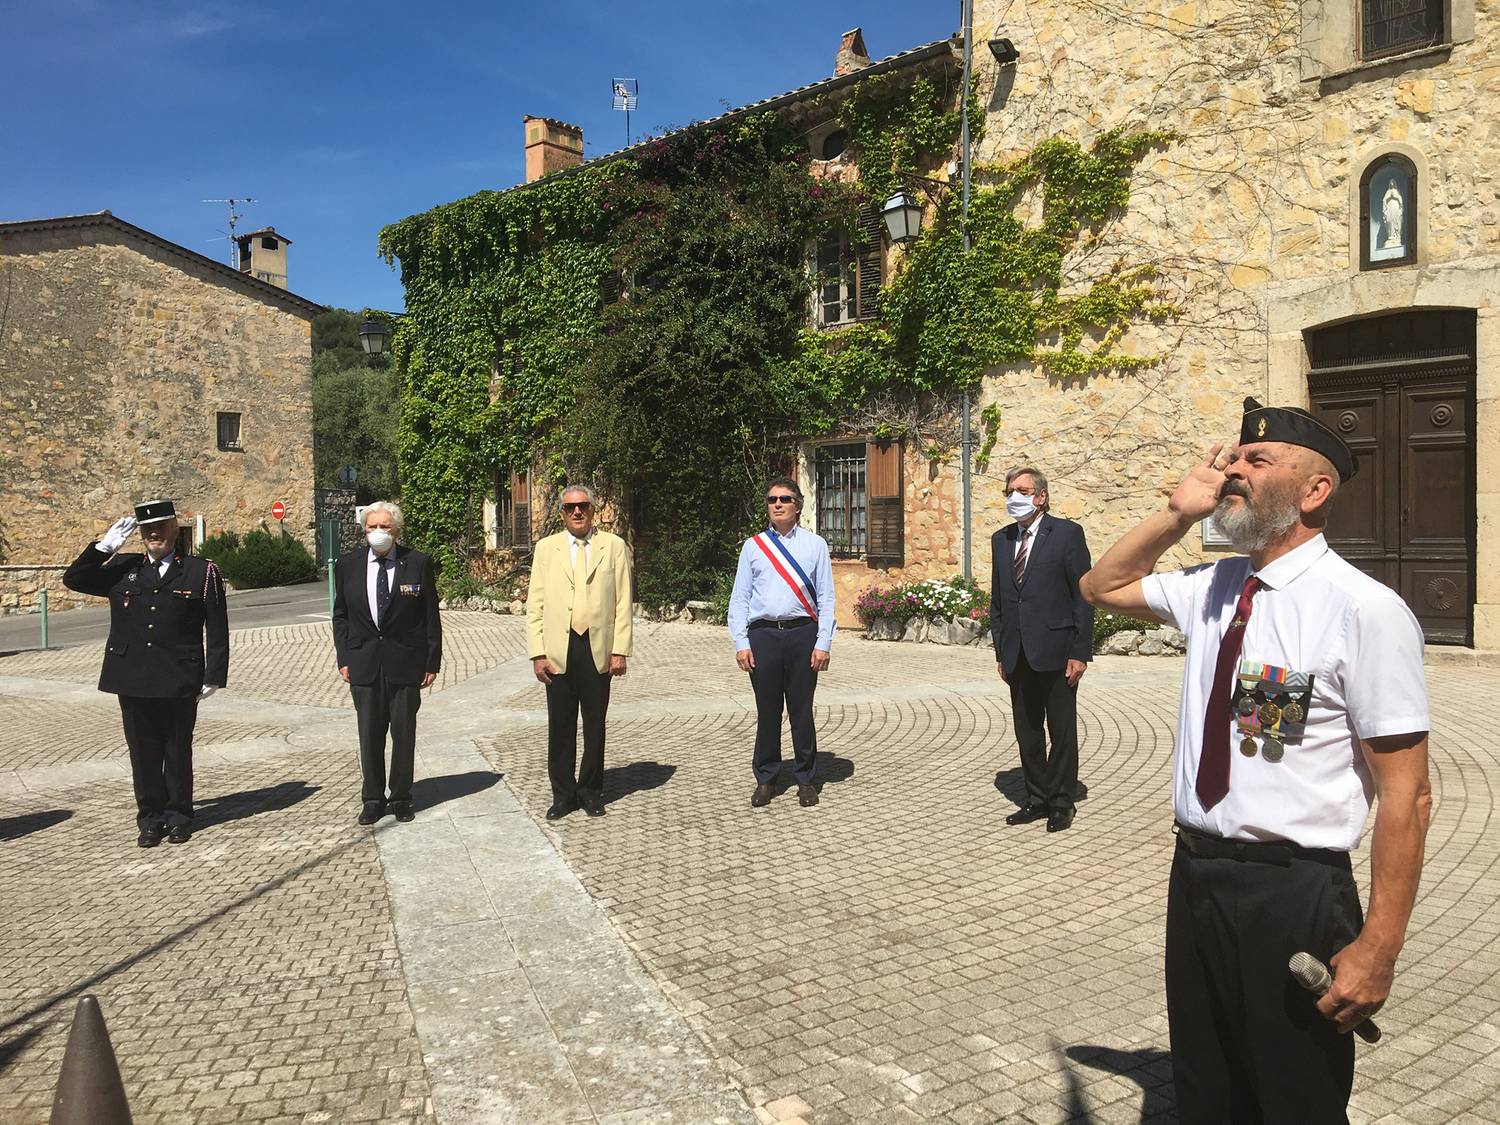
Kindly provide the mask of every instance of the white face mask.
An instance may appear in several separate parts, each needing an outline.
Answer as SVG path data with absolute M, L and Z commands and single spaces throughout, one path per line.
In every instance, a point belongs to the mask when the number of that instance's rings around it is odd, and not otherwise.
M 1013 491 L 1007 496 L 1006 507 L 1007 512 L 1013 519 L 1021 520 L 1030 516 L 1037 510 L 1032 496 L 1024 494 L 1018 491 Z
M 385 554 L 393 545 L 395 538 L 391 532 L 377 528 L 367 532 L 366 538 L 369 545 L 377 554 Z

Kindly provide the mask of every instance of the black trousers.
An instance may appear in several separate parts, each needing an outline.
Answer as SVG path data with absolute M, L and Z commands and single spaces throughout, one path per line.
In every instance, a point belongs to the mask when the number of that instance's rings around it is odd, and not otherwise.
M 815 771 L 816 737 L 813 720 L 813 705 L 817 676 L 809 664 L 817 639 L 817 623 L 810 620 L 803 625 L 785 630 L 765 627 L 750 629 L 748 636 L 755 663 L 751 678 L 757 706 L 757 724 L 753 763 L 754 776 L 759 784 L 772 784 L 780 774 L 782 717 L 784 708 L 791 728 L 794 757 L 794 773 L 798 784 L 813 784 Z
M 1180 839 L 1171 870 L 1166 933 L 1166 991 L 1178 1116 L 1183 1125 L 1321 1125 L 1344 1122 L 1353 1079 L 1354 1036 L 1340 1033 L 1315 1010 L 1315 997 L 1293 982 L 1287 967 L 1293 953 L 1307 951 L 1324 963 L 1359 933 L 1363 915 L 1346 853 L 1323 862 L 1295 857 L 1282 864 L 1194 856 Z
M 588 635 L 570 631 L 566 671 L 553 677 L 546 689 L 549 725 L 548 744 L 548 770 L 555 805 L 574 807 L 583 799 L 598 799 L 602 793 L 606 719 L 612 676 L 596 669 Z M 580 711 L 582 715 L 583 751 L 581 763 L 577 755 L 578 730 Z
M 193 819 L 193 781 L 192 742 L 199 699 L 197 695 L 184 698 L 152 698 L 121 695 L 119 699 L 124 732 L 130 754 L 138 829 L 191 823 Z
M 382 671 L 380 678 L 371 684 L 351 684 L 350 689 L 357 713 L 362 779 L 362 801 L 366 804 L 381 804 L 387 801 L 387 780 L 385 751 L 387 732 L 390 738 L 389 799 L 391 803 L 410 802 L 413 783 L 416 719 L 421 703 L 421 687 L 418 683 L 398 684 L 389 682 Z
M 1015 669 L 1007 673 L 1011 697 L 1013 721 L 1029 803 L 1060 810 L 1071 810 L 1074 806 L 1078 772 L 1078 745 L 1076 719 L 1077 687 L 1068 684 L 1064 670 L 1041 672 L 1031 669 L 1023 650 Z M 1047 747 L 1047 736 L 1052 741 L 1050 754 Z

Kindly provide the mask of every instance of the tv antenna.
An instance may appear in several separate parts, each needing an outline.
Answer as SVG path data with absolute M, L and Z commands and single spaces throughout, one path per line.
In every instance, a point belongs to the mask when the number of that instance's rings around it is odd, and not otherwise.
M 250 197 L 231 197 L 229 198 L 205 199 L 203 203 L 218 203 L 227 204 L 229 211 L 227 240 L 229 244 L 228 262 L 231 267 L 238 269 L 238 246 L 235 236 L 236 227 L 239 220 L 242 216 L 237 208 L 241 205 L 255 204 L 257 200 Z M 212 239 L 208 241 L 217 241 Z
M 629 78 L 612 78 L 612 109 L 626 113 L 627 147 L 633 143 L 630 114 L 638 107 L 638 80 Z

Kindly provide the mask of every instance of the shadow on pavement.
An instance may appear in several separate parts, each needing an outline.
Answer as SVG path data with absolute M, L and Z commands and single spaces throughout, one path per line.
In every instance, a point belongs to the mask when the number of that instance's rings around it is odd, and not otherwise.
M 1066 1048 L 1067 1058 L 1088 1067 L 1120 1076 L 1139 1085 L 1143 1092 L 1140 1116 L 1142 1122 L 1165 1120 L 1175 1112 L 1175 1099 L 1171 1096 L 1170 1052 L 1153 1047 L 1125 1050 L 1088 1045 L 1076 1045 Z M 1069 1068 L 1070 1089 L 1075 1081 Z M 1082 1120 L 1088 1120 L 1085 1109 Z
M 488 771 L 471 771 L 466 773 L 437 777 L 422 778 L 415 781 L 412 788 L 412 801 L 415 809 L 422 810 L 484 791 L 497 783 L 503 775 Z
M 0 1074 L 4 1073 L 9 1067 L 15 1058 L 21 1054 L 46 1028 L 51 1021 L 48 1021 L 30 1028 L 9 1039 L 0 1043 Z
M 285 810 L 319 791 L 320 787 L 301 781 L 290 781 L 271 786 L 219 796 L 195 803 L 195 831 L 264 813 Z
M 72 810 L 62 809 L 55 809 L 7 817 L 0 817 L 0 841 L 17 839 L 35 832 L 41 831 L 67 820 L 74 815 Z
M 820 792 L 826 784 L 839 784 L 854 776 L 855 764 L 851 759 L 840 757 L 829 751 L 820 751 L 817 755 L 815 769 L 814 785 Z M 794 765 L 791 759 L 785 759 L 781 764 L 781 771 L 772 786 L 778 796 L 797 784 L 793 771 Z
M 1018 766 L 996 772 L 993 785 L 1000 793 L 1019 807 L 1024 807 L 1028 802 L 1028 796 L 1022 769 Z M 1075 801 L 1082 801 L 1088 798 L 1089 794 L 1088 786 L 1080 780 L 1075 786 Z
M 677 766 L 653 761 L 641 761 L 618 767 L 606 767 L 603 772 L 602 794 L 605 803 L 610 804 L 634 793 L 657 788 L 665 784 L 677 771 Z
M 333 860 L 352 850 L 371 846 L 368 835 L 350 839 L 322 854 L 301 863 L 288 871 L 266 881 L 215 910 L 131 954 L 108 965 L 0 1023 L 0 1036 L 8 1034 L 18 1027 L 51 1010 L 61 1003 L 88 992 L 102 982 L 135 965 L 149 960 L 205 927 L 269 893 L 295 880 L 305 873 Z M 25 1032 L 15 1040 L 9 1040 L 7 1045 L 29 1036 L 31 1032 Z

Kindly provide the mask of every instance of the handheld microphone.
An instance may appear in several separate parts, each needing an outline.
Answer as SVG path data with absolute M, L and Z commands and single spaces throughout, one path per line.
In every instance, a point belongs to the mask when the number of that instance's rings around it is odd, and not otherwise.
M 1325 993 L 1332 984 L 1332 978 L 1327 967 L 1309 953 L 1297 952 L 1291 958 L 1288 965 L 1290 973 L 1300 986 L 1309 992 L 1319 996 Z M 1365 1019 L 1352 1030 L 1368 1043 L 1376 1043 L 1381 1037 L 1381 1031 L 1371 1019 Z

